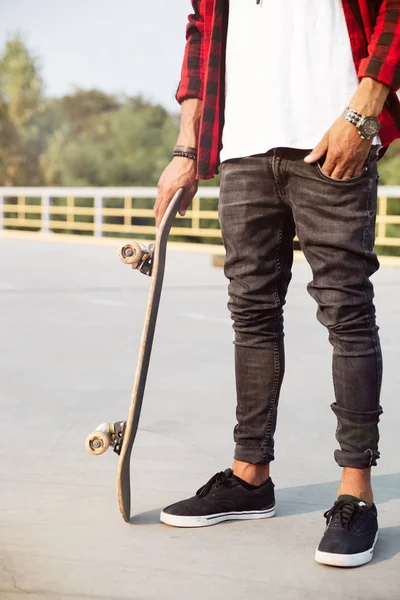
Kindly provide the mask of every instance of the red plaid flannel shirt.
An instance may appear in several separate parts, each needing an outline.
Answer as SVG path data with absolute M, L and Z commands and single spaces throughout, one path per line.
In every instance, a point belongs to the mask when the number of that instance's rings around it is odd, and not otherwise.
M 189 16 L 186 34 L 187 40 L 181 78 L 176 97 L 180 103 L 189 98 L 197 98 L 203 100 L 198 146 L 198 178 L 203 179 L 212 178 L 218 171 L 224 116 L 225 49 L 228 20 L 228 0 L 191 0 L 195 12 Z M 354 59 L 359 79 L 367 76 L 384 83 L 392 89 L 388 97 L 383 111 L 380 117 L 381 125 L 380 135 L 383 146 L 387 146 L 400 136 L 400 102 L 395 92 L 400 88 L 400 0 L 342 0 Z

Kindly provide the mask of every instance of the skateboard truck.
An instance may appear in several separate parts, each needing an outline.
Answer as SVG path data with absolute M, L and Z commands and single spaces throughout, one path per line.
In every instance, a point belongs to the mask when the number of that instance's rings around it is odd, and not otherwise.
M 120 455 L 121 452 L 123 439 L 125 430 L 126 422 L 122 421 L 114 423 L 104 423 L 98 426 L 95 431 L 87 436 L 85 445 L 89 453 L 96 455 L 100 455 L 106 452 L 109 447 L 112 446 L 114 452 Z
M 96 430 L 87 436 L 85 445 L 89 453 L 96 455 L 100 455 L 106 452 L 110 445 L 116 454 L 120 455 L 122 448 L 122 444 L 126 426 L 126 421 L 121 421 L 114 423 L 103 423 L 96 428 Z M 118 252 L 122 262 L 131 265 L 133 269 L 137 270 L 146 275 L 151 276 L 153 264 L 153 258 L 155 243 L 146 244 L 139 242 L 132 242 L 121 247 Z
M 151 243 L 147 245 L 140 242 L 132 242 L 121 247 L 118 251 L 121 261 L 132 266 L 132 268 L 137 270 L 146 275 L 151 276 L 153 264 L 153 257 L 155 244 Z
M 122 447 L 123 440 L 126 426 L 126 422 L 116 422 L 118 423 L 114 423 L 114 428 L 115 438 L 114 449 L 113 447 L 114 452 L 120 455 Z

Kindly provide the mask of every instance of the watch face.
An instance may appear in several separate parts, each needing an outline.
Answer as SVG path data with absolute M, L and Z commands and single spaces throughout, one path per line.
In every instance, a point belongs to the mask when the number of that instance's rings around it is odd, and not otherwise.
M 373 137 L 378 133 L 380 129 L 380 125 L 379 120 L 375 117 L 367 117 L 364 121 L 360 127 L 361 132 L 364 137 L 369 138 Z

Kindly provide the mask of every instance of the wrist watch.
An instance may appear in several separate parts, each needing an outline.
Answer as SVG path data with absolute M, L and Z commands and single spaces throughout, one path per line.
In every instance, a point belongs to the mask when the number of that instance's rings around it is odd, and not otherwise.
M 378 133 L 381 127 L 381 125 L 378 118 L 373 116 L 371 117 L 365 116 L 347 107 L 344 111 L 342 115 L 346 120 L 355 125 L 362 139 L 371 139 L 375 137 Z

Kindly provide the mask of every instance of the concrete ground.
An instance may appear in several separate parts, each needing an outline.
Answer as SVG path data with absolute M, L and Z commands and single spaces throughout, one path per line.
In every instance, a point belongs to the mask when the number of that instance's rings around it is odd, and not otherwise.
M 317 565 L 312 558 L 324 528 L 323 511 L 332 506 L 340 473 L 333 460 L 335 421 L 329 407 L 333 395 L 330 371 L 330 349 L 325 331 L 315 320 L 315 306 L 304 287 L 310 276 L 306 263 L 296 263 L 286 311 L 287 373 L 282 393 L 273 476 L 277 492 L 277 517 L 271 520 L 227 523 L 199 530 L 172 529 L 158 522 L 160 508 L 192 494 L 216 472 L 231 465 L 235 399 L 234 394 L 232 332 L 226 308 L 226 285 L 221 269 L 212 269 L 209 256 L 170 253 L 143 414 L 132 462 L 134 519 L 127 526 L 118 513 L 115 489 L 117 457 L 111 452 L 97 458 L 85 452 L 84 438 L 98 423 L 126 417 L 149 280 L 119 263 L 114 247 L 0 238 L 0 400 L 1 404 L 0 517 L 0 599 L 112 600 L 249 599 L 292 600 L 395 600 L 400 598 L 400 545 L 399 390 L 400 270 L 384 268 L 374 277 L 385 358 L 381 460 L 374 473 L 381 531 L 373 563 L 357 570 L 339 570 Z

